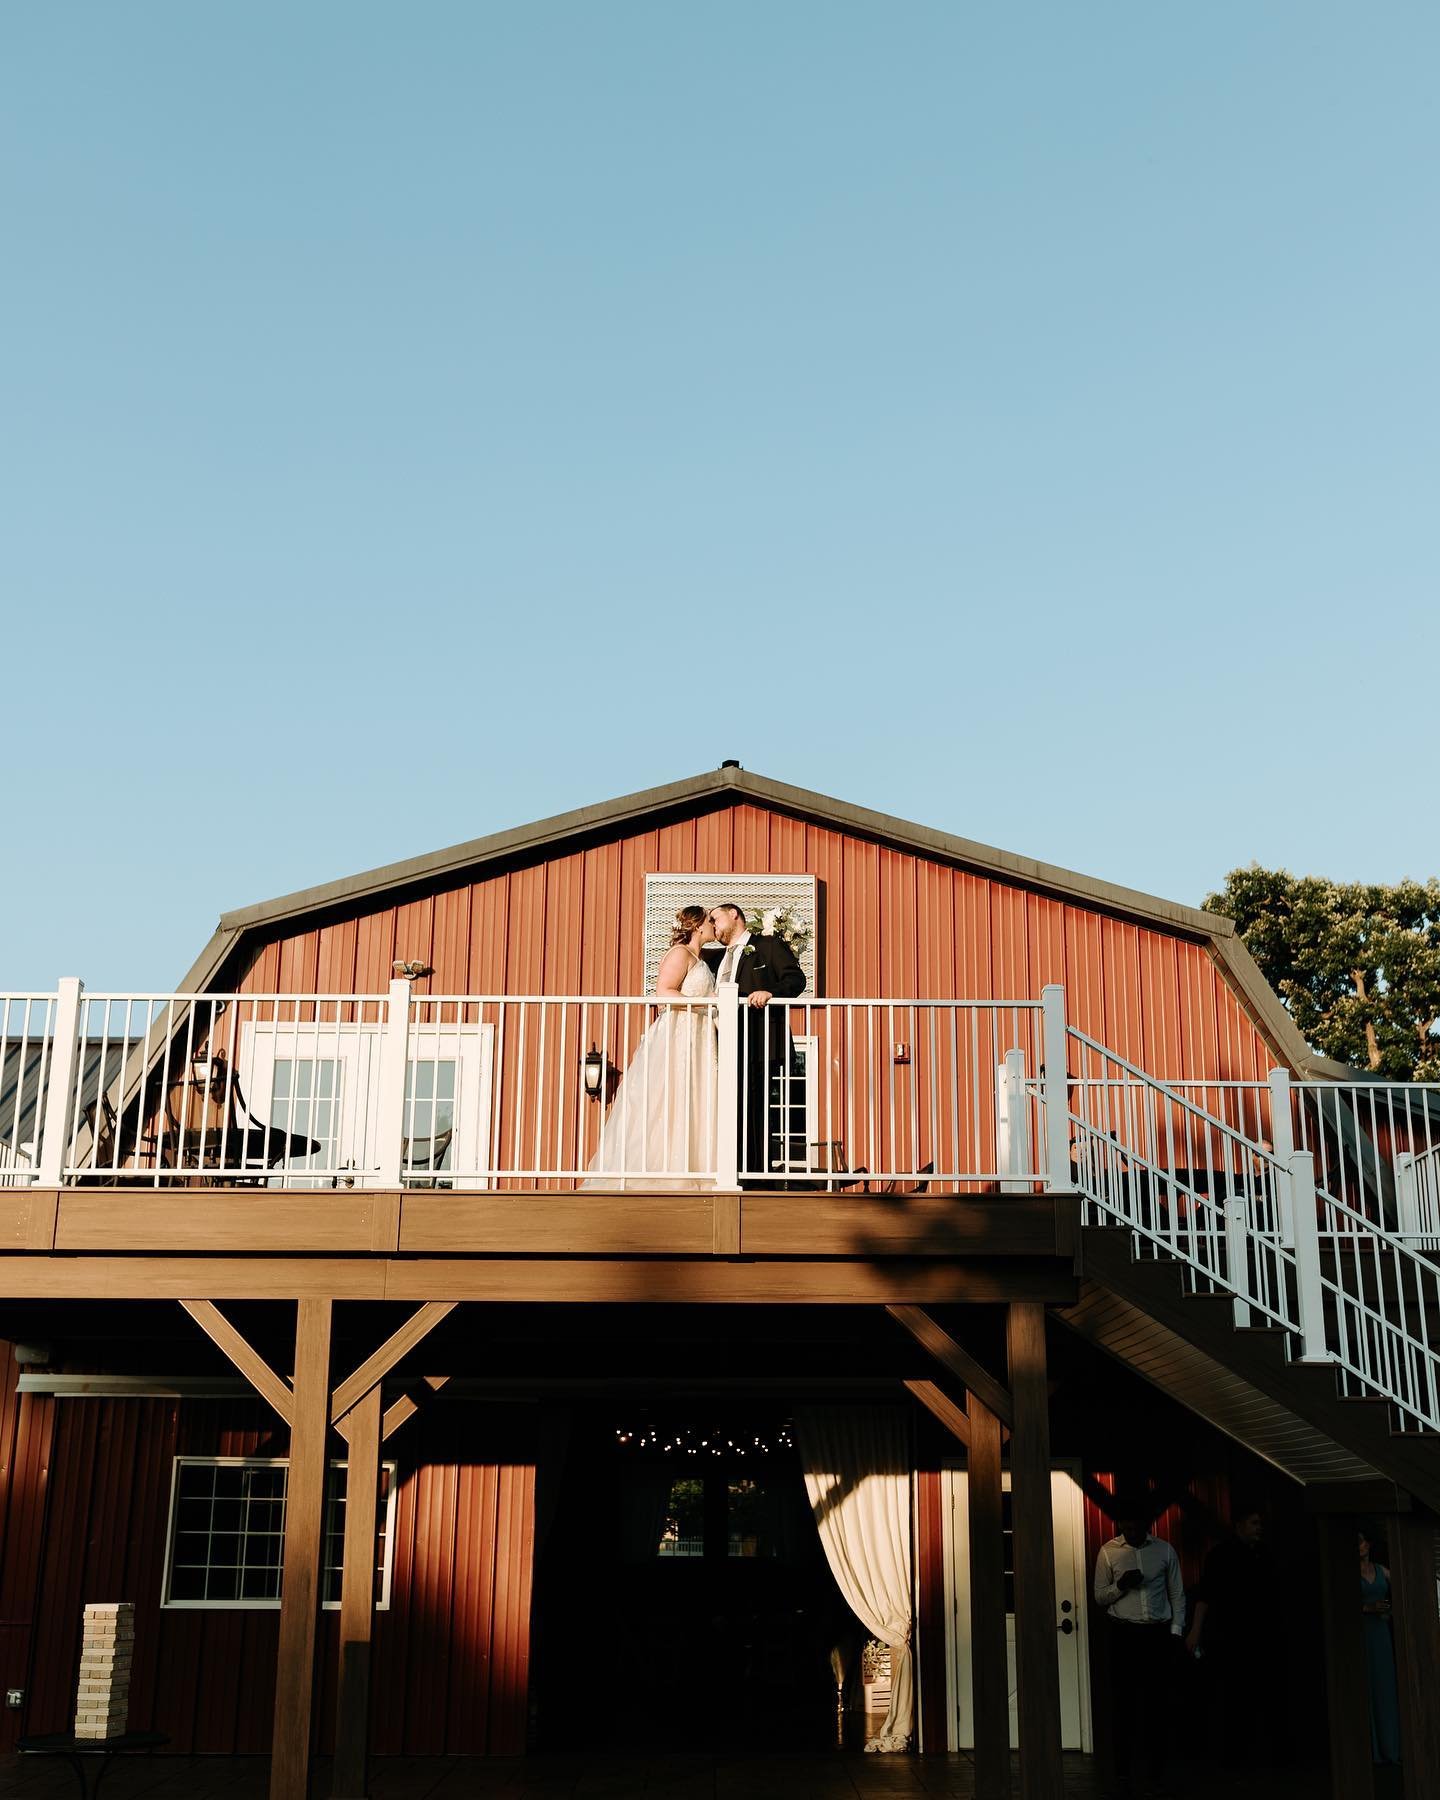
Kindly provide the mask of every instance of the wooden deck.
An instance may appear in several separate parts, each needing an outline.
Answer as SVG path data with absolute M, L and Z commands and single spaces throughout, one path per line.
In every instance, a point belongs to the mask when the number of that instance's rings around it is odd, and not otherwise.
M 521 1759 L 399 1758 L 373 1762 L 369 1800 L 629 1800 L 633 1796 L 651 1800 L 893 1800 L 897 1797 L 973 1800 L 973 1764 L 968 1754 L 913 1757 L 855 1755 L 722 1755 L 703 1754 L 535 1756 Z M 269 1770 L 267 1757 L 117 1758 L 103 1785 L 108 1800 L 265 1800 Z M 1177 1769 L 1172 1783 L 1176 1796 L 1208 1800 L 1222 1790 L 1228 1800 L 1316 1800 L 1329 1792 L 1326 1770 L 1231 1772 L 1212 1767 Z M 0 1792 L 9 1800 L 66 1800 L 76 1792 L 70 1768 L 51 1758 L 0 1757 Z M 1094 1758 L 1065 1756 L 1066 1800 L 1101 1800 L 1105 1792 Z M 319 1759 L 310 1792 L 319 1800 L 330 1794 L 330 1764 Z M 1380 1778 L 1399 1771 L 1377 1771 L 1377 1800 L 1400 1793 Z

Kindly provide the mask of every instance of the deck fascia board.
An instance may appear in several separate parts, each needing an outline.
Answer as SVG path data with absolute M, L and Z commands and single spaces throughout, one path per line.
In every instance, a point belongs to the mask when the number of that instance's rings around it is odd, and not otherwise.
M 250 1258 L 264 1255 L 644 1257 L 733 1256 L 818 1259 L 1055 1257 L 1067 1254 L 1067 1215 L 1061 1197 L 1043 1195 L 986 1197 L 822 1195 L 798 1193 L 586 1195 L 568 1192 L 300 1191 L 208 1188 L 170 1191 L 118 1187 L 27 1191 L 0 1196 L 0 1252 L 123 1255 L 156 1253 Z

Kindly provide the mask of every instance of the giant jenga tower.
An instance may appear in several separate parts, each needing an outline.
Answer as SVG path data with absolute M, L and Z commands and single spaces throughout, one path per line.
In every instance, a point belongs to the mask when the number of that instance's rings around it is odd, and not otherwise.
M 74 1734 L 75 1738 L 106 1739 L 123 1735 L 127 1729 L 128 1699 L 134 1640 L 134 1606 L 130 1603 L 88 1604 L 85 1609 Z

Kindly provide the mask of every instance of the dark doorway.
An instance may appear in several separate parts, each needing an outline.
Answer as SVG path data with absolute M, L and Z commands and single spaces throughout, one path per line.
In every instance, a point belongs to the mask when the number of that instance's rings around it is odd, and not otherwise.
M 784 1416 L 768 1411 L 700 1406 L 575 1416 L 550 1530 L 536 1571 L 533 1696 L 536 1746 L 543 1749 L 823 1749 L 836 1744 L 836 1693 L 830 1654 L 835 1643 L 863 1641 L 864 1633 L 843 1602 L 826 1565 Z

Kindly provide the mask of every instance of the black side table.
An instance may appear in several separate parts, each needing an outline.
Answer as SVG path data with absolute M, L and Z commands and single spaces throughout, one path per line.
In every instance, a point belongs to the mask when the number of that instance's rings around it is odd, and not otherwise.
M 170 1741 L 167 1735 L 155 1732 L 130 1731 L 107 1739 L 77 1738 L 71 1733 L 58 1733 L 21 1738 L 16 1747 L 19 1754 L 62 1756 L 70 1763 L 80 1787 L 81 1800 L 94 1800 L 113 1758 L 120 1753 L 156 1750 Z M 92 1785 L 88 1764 L 94 1766 L 97 1758 L 98 1764 Z

